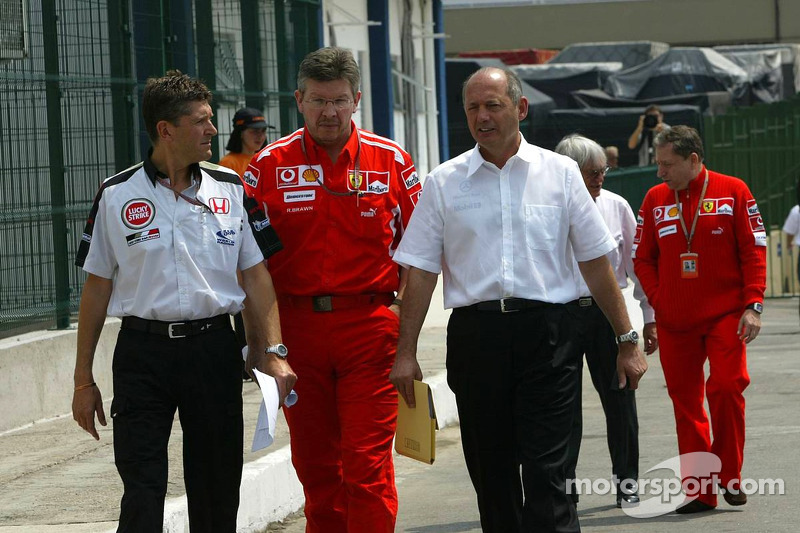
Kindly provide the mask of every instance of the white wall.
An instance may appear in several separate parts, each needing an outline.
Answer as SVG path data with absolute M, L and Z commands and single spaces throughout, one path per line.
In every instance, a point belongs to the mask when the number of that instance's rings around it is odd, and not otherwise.
M 70 413 L 73 391 L 73 376 L 75 360 L 77 330 L 73 328 L 68 330 L 32 332 L 0 340 L 0 429 L 0 433 L 41 420 Z M 94 364 L 94 377 L 106 401 L 113 396 L 111 366 L 120 320 L 113 318 L 108 318 L 98 344 Z
M 325 28 L 325 46 L 335 45 L 350 49 L 359 63 L 362 76 L 362 99 L 354 118 L 357 125 L 366 129 L 372 129 L 371 91 L 369 63 L 369 44 L 367 20 L 367 0 L 324 0 L 323 5 Z M 435 97 L 420 100 L 418 116 L 414 122 L 419 125 L 416 147 L 407 146 L 403 126 L 408 117 L 398 110 L 391 110 L 394 114 L 394 139 L 413 154 L 418 171 L 423 175 L 439 162 L 438 145 L 438 127 L 436 120 Z M 432 29 L 425 29 L 424 23 L 432 20 L 431 0 L 413 0 L 412 5 L 412 19 L 415 26 L 414 34 L 420 34 L 414 41 L 414 56 L 422 67 L 418 83 L 435 88 L 433 47 L 429 38 L 422 38 L 424 32 L 430 33 Z M 402 0 L 389 0 L 389 32 L 390 52 L 397 65 L 400 65 L 402 10 L 405 4 Z

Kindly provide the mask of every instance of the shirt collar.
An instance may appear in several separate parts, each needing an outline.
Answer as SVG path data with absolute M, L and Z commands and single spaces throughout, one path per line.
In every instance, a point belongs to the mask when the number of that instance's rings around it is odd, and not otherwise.
M 154 187 L 156 186 L 157 179 L 169 179 L 168 176 L 159 171 L 152 162 L 151 158 L 153 151 L 152 146 L 148 151 L 143 163 L 146 174 Z M 200 181 L 201 172 L 199 163 L 194 163 L 189 167 L 191 175 L 196 181 Z
M 353 161 L 358 153 L 358 147 L 359 143 L 358 130 L 354 122 L 351 119 L 351 133 L 340 155 L 345 153 L 349 156 L 349 161 Z M 309 154 L 314 154 L 313 159 L 319 163 L 319 153 L 325 150 L 318 145 L 309 132 L 307 126 L 304 126 L 303 131 L 303 137 L 305 141 L 307 150 Z
M 704 176 L 706 169 L 705 165 L 701 163 L 701 168 L 699 172 L 689 183 L 688 188 L 691 190 L 698 189 L 703 186 L 704 180 Z
M 535 151 L 533 145 L 531 145 L 525 140 L 524 136 L 520 131 L 520 144 L 516 153 L 508 160 L 510 162 L 515 156 L 529 163 L 533 162 L 535 158 Z M 478 170 L 483 164 L 488 162 L 482 157 L 478 144 L 476 144 L 470 156 L 467 177 L 478 171 Z

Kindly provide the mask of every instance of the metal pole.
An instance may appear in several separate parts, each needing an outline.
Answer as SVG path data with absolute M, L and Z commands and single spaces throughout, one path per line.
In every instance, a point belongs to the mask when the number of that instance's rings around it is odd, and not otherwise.
M 59 77 L 58 36 L 58 17 L 54 0 L 42 0 L 43 47 L 46 78 L 45 84 L 48 131 L 48 147 L 49 159 L 54 270 L 56 327 L 60 329 L 68 328 L 70 320 L 69 299 L 69 281 L 66 213 L 65 176 L 64 157 L 62 141 L 61 96 Z

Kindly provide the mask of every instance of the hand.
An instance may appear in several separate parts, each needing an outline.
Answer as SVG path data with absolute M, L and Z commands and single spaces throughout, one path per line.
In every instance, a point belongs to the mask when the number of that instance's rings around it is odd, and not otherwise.
M 107 424 L 103 407 L 103 402 L 101 393 L 97 385 L 74 392 L 72 404 L 73 419 L 77 422 L 79 426 L 93 436 L 95 440 L 99 440 L 99 436 L 95 424 L 95 412 L 99 422 L 102 426 L 106 426 Z
M 398 351 L 395 362 L 388 378 L 396 388 L 410 409 L 415 407 L 415 399 L 413 381 L 415 379 L 421 381 L 423 376 L 417 360 L 415 354 L 402 354 Z
M 645 116 L 644 114 L 643 114 L 639 116 L 638 125 L 638 129 L 643 129 Z
M 743 312 L 738 325 L 737 332 L 739 339 L 747 344 L 757 337 L 761 328 L 761 315 L 754 310 L 748 309 Z
M 644 352 L 645 354 L 649 355 L 655 352 L 658 348 L 658 338 L 656 324 L 654 323 L 646 323 L 643 328 Z
M 639 381 L 647 370 L 648 366 L 646 360 L 638 346 L 627 342 L 624 342 L 619 345 L 619 352 L 617 358 L 617 372 L 619 380 L 619 390 L 626 388 L 627 383 L 629 390 L 637 390 Z
M 293 388 L 297 380 L 297 376 L 293 371 L 287 360 L 279 357 L 273 353 L 266 353 L 262 350 L 248 348 L 248 355 L 245 366 L 247 372 L 257 384 L 253 369 L 257 369 L 261 372 L 275 378 L 279 392 L 279 405 L 283 405 L 286 398 Z

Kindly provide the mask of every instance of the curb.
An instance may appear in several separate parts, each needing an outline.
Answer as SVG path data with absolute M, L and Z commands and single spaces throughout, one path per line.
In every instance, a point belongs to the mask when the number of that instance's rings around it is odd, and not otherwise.
M 237 533 L 256 533 L 264 530 L 271 523 L 282 520 L 292 513 L 302 508 L 304 503 L 303 490 L 291 462 L 290 446 L 287 445 L 257 460 L 244 465 L 240 490 L 240 503 L 237 522 Z M 441 372 L 425 380 L 431 388 L 439 427 L 441 429 L 458 423 L 455 396 L 446 384 L 446 372 Z M 185 495 L 169 499 L 165 503 L 163 533 L 189 533 L 187 500 Z M 105 532 L 115 533 L 116 527 Z

